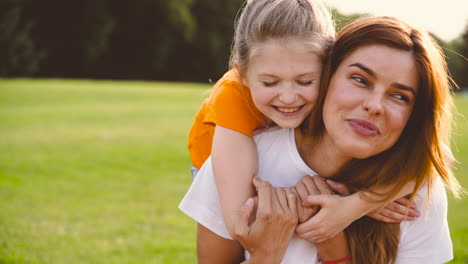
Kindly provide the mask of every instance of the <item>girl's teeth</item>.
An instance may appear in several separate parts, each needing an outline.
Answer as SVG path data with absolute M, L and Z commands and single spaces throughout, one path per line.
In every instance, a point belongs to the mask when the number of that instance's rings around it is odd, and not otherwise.
M 295 112 L 299 110 L 299 107 L 292 108 L 288 108 L 278 107 L 277 109 L 281 112 L 290 113 Z

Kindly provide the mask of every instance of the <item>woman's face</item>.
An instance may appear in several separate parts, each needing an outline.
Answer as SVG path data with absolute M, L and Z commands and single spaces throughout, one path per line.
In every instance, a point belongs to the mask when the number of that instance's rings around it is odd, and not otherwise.
M 383 152 L 395 144 L 402 132 L 412 112 L 416 97 L 418 86 L 418 75 L 415 63 L 411 53 L 382 45 L 381 44 L 363 46 L 348 55 L 341 63 L 332 77 L 324 104 L 323 115 L 326 131 L 326 135 L 342 154 L 349 158 L 366 158 Z

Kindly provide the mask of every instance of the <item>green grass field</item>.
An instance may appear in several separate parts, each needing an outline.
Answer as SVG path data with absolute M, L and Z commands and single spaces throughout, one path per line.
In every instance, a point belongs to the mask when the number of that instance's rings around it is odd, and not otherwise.
M 70 80 L 19 80 L 0 80 L 0 263 L 195 263 L 195 223 L 178 210 L 177 206 L 190 184 L 189 161 L 186 145 L 186 137 L 194 115 L 210 85 L 177 83 Z M 455 253 L 454 263 L 468 263 L 468 198 L 456 201 L 450 198 L 449 218 Z M 463 185 L 468 187 L 468 127 L 466 119 L 459 116 L 453 151 L 459 162 L 456 173 Z M 458 96 L 456 101 L 459 112 L 468 118 L 468 97 Z

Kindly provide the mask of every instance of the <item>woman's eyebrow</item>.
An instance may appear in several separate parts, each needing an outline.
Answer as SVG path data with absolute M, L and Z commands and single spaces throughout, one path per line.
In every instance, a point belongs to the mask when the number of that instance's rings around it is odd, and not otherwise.
M 404 90 L 411 92 L 415 97 L 416 95 L 415 89 L 409 86 L 399 83 L 395 83 L 392 85 L 399 89 Z
M 348 66 L 349 67 L 357 67 L 361 69 L 373 77 L 376 78 L 376 73 L 369 68 L 360 63 L 354 63 Z

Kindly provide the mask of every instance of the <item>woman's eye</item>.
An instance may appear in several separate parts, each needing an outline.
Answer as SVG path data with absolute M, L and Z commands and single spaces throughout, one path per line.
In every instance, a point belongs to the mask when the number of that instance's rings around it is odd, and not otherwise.
M 409 97 L 405 95 L 397 93 L 398 94 L 393 94 L 393 97 L 397 99 L 405 102 L 409 102 Z
M 270 82 L 262 82 L 262 84 L 266 87 L 271 87 L 277 84 L 277 81 L 272 81 Z
M 298 84 L 302 86 L 308 86 L 314 83 L 312 80 L 307 80 L 309 81 L 297 81 Z
M 361 84 L 367 84 L 367 80 L 359 76 L 353 75 L 351 78 L 355 81 Z

